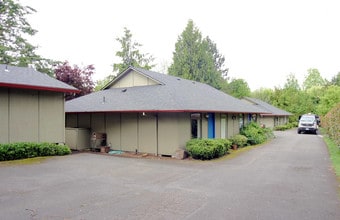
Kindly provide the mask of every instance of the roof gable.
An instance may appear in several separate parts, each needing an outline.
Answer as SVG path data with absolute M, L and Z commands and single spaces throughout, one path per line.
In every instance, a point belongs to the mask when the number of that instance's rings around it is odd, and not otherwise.
M 106 86 L 102 89 L 119 88 L 126 88 L 140 86 L 159 85 L 163 84 L 160 81 L 156 80 L 140 71 L 138 68 L 130 67 L 125 71 L 120 74 L 114 79 Z
M 0 64 L 0 87 L 16 88 L 23 89 L 27 89 L 47 91 L 61 92 L 65 93 L 69 92 L 71 93 L 75 93 L 79 92 L 79 90 L 65 83 L 51 77 L 46 74 L 39 72 L 32 68 L 11 66 Z

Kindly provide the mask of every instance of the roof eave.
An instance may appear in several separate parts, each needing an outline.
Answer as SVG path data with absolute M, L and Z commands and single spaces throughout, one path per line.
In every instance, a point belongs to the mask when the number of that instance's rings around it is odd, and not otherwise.
M 55 87 L 48 87 L 40 86 L 30 85 L 18 84 L 6 83 L 0 82 L 0 87 L 16 88 L 19 89 L 28 89 L 32 90 L 47 91 L 59 92 L 66 93 L 80 93 L 80 90 L 76 89 L 59 88 Z
M 259 114 L 262 116 L 289 116 L 292 114 L 274 114 L 268 113 L 270 114 L 266 113 L 268 114 Z
M 150 112 L 157 113 L 167 112 L 174 113 L 195 113 L 199 112 L 206 113 L 220 113 L 239 114 L 262 114 L 258 112 L 246 112 L 222 110 L 214 110 L 194 109 L 163 109 L 159 110 L 151 109 L 140 109 L 138 110 L 119 110 L 99 111 L 65 111 L 65 113 L 117 113 L 121 112 L 128 113 L 134 113 L 141 112 L 152 113 Z

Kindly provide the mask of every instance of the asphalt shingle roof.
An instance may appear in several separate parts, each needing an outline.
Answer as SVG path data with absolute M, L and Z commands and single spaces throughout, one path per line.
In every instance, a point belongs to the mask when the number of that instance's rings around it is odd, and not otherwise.
M 269 115 L 282 116 L 287 116 L 292 115 L 292 114 L 288 112 L 271 105 L 259 99 L 247 97 L 244 98 L 244 99 L 251 102 L 255 105 L 264 110 L 270 112 L 270 114 L 266 113 Z
M 0 87 L 19 88 L 27 89 L 42 90 L 60 92 L 79 92 L 79 90 L 65 83 L 51 77 L 46 74 L 39 72 L 32 68 L 25 67 L 7 66 L 9 65 L 0 64 Z
M 205 84 L 168 75 L 133 67 L 132 66 L 120 75 L 109 85 L 113 84 L 120 79 L 122 74 L 127 74 L 131 71 L 135 71 L 158 82 L 158 85 L 141 86 L 122 88 L 113 88 L 109 86 L 103 90 L 65 102 L 65 111 L 69 113 L 74 112 L 133 112 L 142 111 L 149 112 L 153 111 L 174 112 L 217 112 L 250 113 L 269 113 L 255 106 L 247 104 L 240 100 L 222 92 L 210 86 Z

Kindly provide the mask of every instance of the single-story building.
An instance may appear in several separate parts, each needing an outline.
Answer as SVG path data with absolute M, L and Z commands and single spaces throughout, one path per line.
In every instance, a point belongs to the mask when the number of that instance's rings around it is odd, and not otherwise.
M 88 128 L 92 134 L 105 134 L 106 140 L 99 142 L 117 150 L 149 153 L 157 155 L 172 155 L 179 148 L 185 147 L 186 142 L 192 138 L 227 138 L 239 133 L 240 126 L 248 119 L 248 115 L 267 113 L 267 111 L 245 103 L 208 85 L 190 80 L 133 67 L 129 67 L 100 91 L 89 94 L 66 102 L 65 106 L 66 118 L 66 127 L 71 128 Z
M 289 117 L 293 114 L 278 108 L 263 101 L 259 99 L 247 97 L 244 97 L 243 100 L 248 103 L 255 106 L 268 112 L 269 113 L 260 113 L 259 116 L 260 116 L 257 120 L 257 122 L 265 126 L 265 127 L 272 128 L 276 127 L 276 126 L 285 124 L 289 122 Z
M 45 74 L 39 72 L 32 68 L 10 66 L 1 64 L 0 67 L 0 143 L 27 142 L 40 142 L 61 143 L 65 143 L 65 128 L 64 93 L 69 93 L 80 92 L 76 89 Z

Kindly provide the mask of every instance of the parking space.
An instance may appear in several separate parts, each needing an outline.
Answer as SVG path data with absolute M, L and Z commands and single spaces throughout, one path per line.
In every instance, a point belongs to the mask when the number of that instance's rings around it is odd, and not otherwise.
M 265 145 L 261 146 L 232 159 L 211 161 L 165 160 L 154 158 L 127 158 L 88 153 L 82 153 L 61 157 L 55 157 L 36 163 L 25 165 L 8 165 L 0 164 L 0 177 L 1 181 L 0 194 L 0 215 L 2 219 L 309 219 L 340 219 L 340 202 L 337 194 L 338 184 L 329 162 L 327 150 L 320 136 L 312 135 L 298 135 L 295 130 L 290 131 L 277 133 L 277 138 Z

